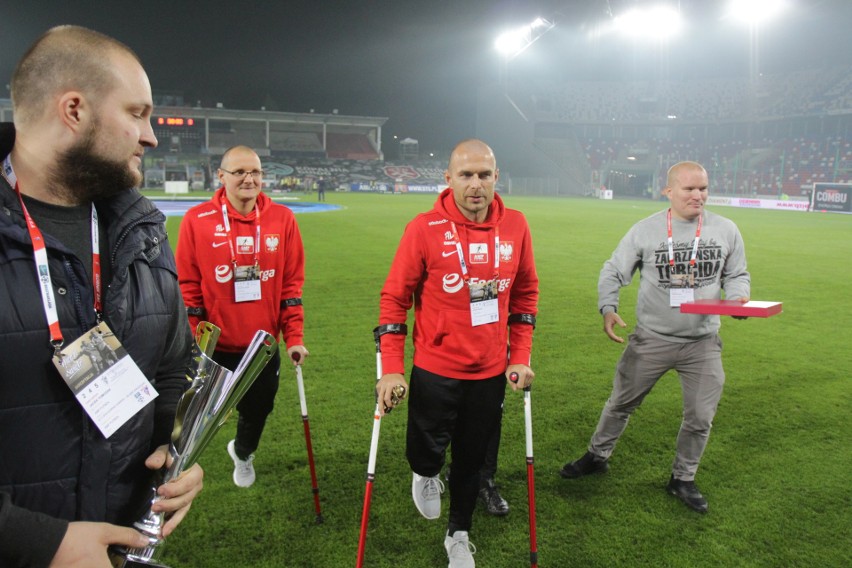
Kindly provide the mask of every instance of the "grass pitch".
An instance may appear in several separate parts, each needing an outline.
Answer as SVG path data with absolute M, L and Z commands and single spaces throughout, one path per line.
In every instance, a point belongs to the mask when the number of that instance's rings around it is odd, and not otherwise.
M 532 364 L 538 376 L 532 390 L 539 566 L 791 567 L 852 565 L 848 531 L 852 521 L 852 498 L 850 494 L 852 387 L 850 383 L 852 216 L 715 207 L 715 211 L 736 221 L 745 239 L 754 299 L 784 301 L 784 313 L 768 319 L 722 320 L 727 384 L 697 480 L 711 507 L 708 515 L 696 515 L 663 490 L 670 473 L 681 410 L 679 381 L 673 373 L 665 376 L 634 415 L 613 456 L 608 475 L 565 481 L 556 474 L 563 463 L 582 455 L 607 397 L 620 347 L 606 338 L 596 306 L 596 281 L 601 266 L 632 223 L 666 206 L 661 202 L 505 197 L 508 206 L 524 211 L 532 229 L 541 293 Z M 229 421 L 200 460 L 206 472 L 205 487 L 187 519 L 167 541 L 164 562 L 175 567 L 342 567 L 355 565 L 374 403 L 375 351 L 371 331 L 377 322 L 379 293 L 404 226 L 416 213 L 429 209 L 436 196 L 329 194 L 328 201 L 345 206 L 342 211 L 298 216 L 308 260 L 305 290 L 306 344 L 312 354 L 303 367 L 324 524 L 316 525 L 295 376 L 288 364 L 283 365 L 281 386 L 255 461 L 258 478 L 252 489 L 238 489 L 231 481 L 232 464 L 224 448 L 234 434 L 235 420 Z M 410 472 L 404 456 L 405 405 L 383 420 L 365 559 L 367 567 L 445 567 L 443 546 L 447 501 L 440 521 L 421 519 L 410 501 Z M 491 518 L 478 509 L 471 534 L 479 567 L 529 566 L 525 449 L 522 396 L 507 391 L 498 481 L 512 509 L 506 518 Z M 623 289 L 620 313 L 633 328 L 636 285 Z M 169 218 L 168 226 L 174 247 L 180 218 Z

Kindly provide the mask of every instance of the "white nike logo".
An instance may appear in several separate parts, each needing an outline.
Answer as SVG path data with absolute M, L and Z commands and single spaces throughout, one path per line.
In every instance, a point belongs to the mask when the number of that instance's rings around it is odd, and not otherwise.
M 443 257 L 447 257 L 458 254 L 457 253 L 457 251 L 454 250 L 450 251 L 443 251 L 442 254 Z
M 211 245 L 215 248 L 219 248 L 217 247 L 222 246 L 228 243 L 226 242 L 222 242 L 218 243 L 214 243 Z

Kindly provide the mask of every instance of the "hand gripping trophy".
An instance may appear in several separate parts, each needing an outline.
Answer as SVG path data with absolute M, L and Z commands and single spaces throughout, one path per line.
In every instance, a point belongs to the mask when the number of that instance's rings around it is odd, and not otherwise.
M 184 471 L 193 465 L 224 423 L 233 409 L 249 388 L 279 347 L 271 334 L 259 330 L 236 369 L 232 372 L 210 359 L 221 331 L 218 327 L 208 322 L 200 322 L 196 332 L 196 344 L 193 348 L 193 355 L 187 378 L 191 381 L 191 385 L 178 402 L 169 450 L 172 464 L 159 472 L 152 487 L 151 504 L 157 499 L 156 488 L 160 485 L 176 478 Z M 162 553 L 163 540 L 160 535 L 164 522 L 163 513 L 153 513 L 150 509 L 133 527 L 149 538 L 149 544 L 142 548 L 110 548 L 110 555 L 113 566 L 119 568 L 151 567 L 168 568 L 157 561 Z

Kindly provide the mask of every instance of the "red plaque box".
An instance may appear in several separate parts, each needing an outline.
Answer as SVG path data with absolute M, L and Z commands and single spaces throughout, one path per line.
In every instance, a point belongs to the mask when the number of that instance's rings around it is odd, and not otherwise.
M 756 301 L 751 301 L 744 303 L 737 300 L 722 300 L 710 299 L 708 300 L 698 300 L 691 302 L 681 304 L 680 309 L 681 313 L 689 313 L 711 315 L 723 315 L 753 317 L 761 317 L 765 318 L 782 312 L 782 302 Z

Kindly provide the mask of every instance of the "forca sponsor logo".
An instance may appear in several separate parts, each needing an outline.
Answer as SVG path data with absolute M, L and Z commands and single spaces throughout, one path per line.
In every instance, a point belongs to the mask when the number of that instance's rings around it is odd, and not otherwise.
M 460 291 L 464 286 L 464 281 L 459 273 L 451 273 L 443 275 L 442 283 L 444 291 L 451 294 Z M 498 292 L 502 293 L 508 289 L 512 280 L 511 278 L 498 279 Z M 477 284 L 487 282 L 487 279 L 471 278 L 469 283 L 474 286 Z
M 228 283 L 233 277 L 233 268 L 229 265 L 218 265 L 215 269 L 215 278 L 218 283 Z M 275 269 L 270 269 L 259 272 L 259 281 L 265 282 L 272 278 L 274 278 L 276 271 Z
M 221 283 L 225 283 L 231 280 L 233 276 L 233 272 L 230 265 L 218 265 L 215 269 L 215 277 L 217 282 Z
M 462 289 L 464 282 L 460 274 L 456 273 L 451 273 L 449 274 L 445 274 L 442 280 L 443 282 L 443 290 L 448 293 L 455 293 Z

